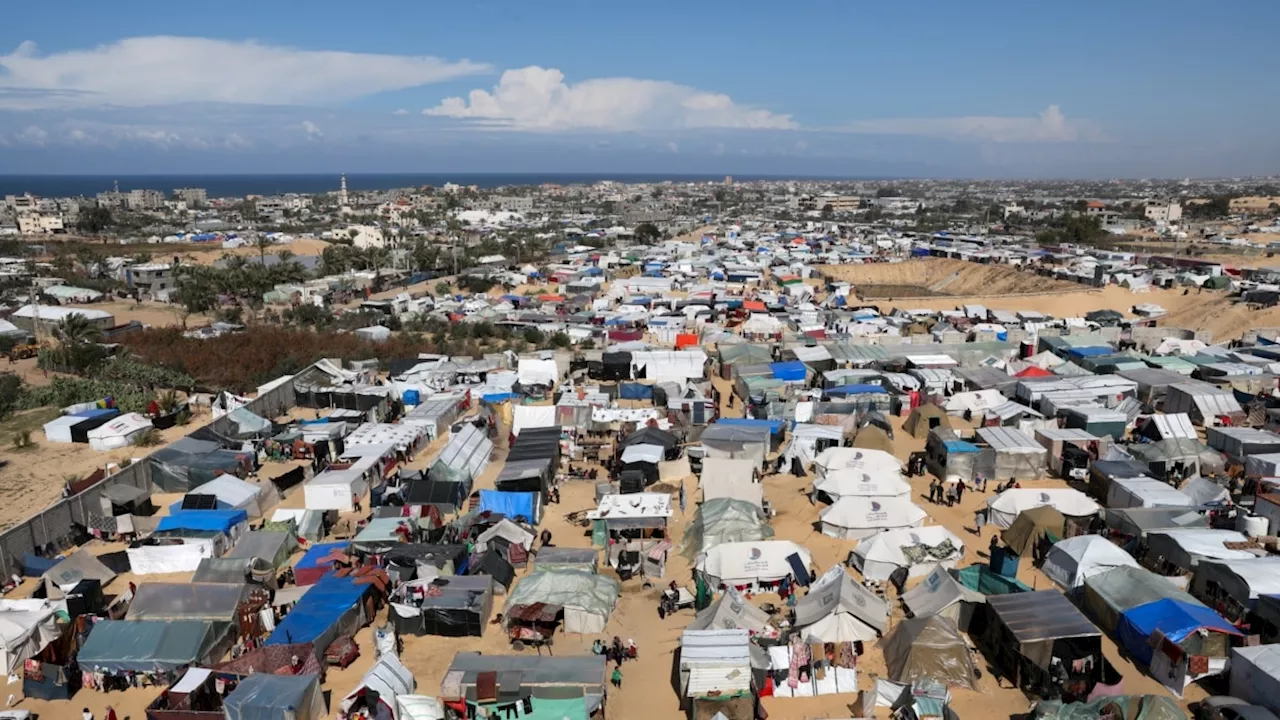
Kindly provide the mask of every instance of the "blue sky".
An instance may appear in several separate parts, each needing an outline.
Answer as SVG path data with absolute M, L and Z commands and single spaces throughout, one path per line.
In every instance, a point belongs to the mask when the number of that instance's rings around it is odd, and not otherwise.
M 286 172 L 663 172 L 994 177 L 1203 176 L 1280 173 L 1280 93 L 1275 92 L 1280 2 L 1245 0 L 1219 5 L 1172 0 L 1077 1 L 1071 3 L 929 0 L 902 3 L 738 1 L 606 3 L 578 0 L 526 2 L 314 2 L 110 3 L 67 0 L 21 5 L 0 26 L 0 173 Z

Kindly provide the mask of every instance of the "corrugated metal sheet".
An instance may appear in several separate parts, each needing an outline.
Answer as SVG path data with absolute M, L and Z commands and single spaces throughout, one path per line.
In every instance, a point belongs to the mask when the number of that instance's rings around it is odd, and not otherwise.
M 689 680 L 686 692 L 686 697 L 701 697 L 716 693 L 722 695 L 749 691 L 752 675 L 749 664 L 741 667 L 728 668 L 722 667 L 695 667 L 689 668 Z
M 1176 413 L 1172 414 L 1152 416 L 1152 420 L 1155 424 L 1161 439 L 1180 438 L 1198 439 L 1197 432 L 1188 415 L 1184 413 Z
M 977 430 L 978 436 L 995 450 L 1015 450 L 1024 449 L 1043 450 L 1042 446 L 1033 439 L 1017 429 L 1006 427 L 984 427 Z

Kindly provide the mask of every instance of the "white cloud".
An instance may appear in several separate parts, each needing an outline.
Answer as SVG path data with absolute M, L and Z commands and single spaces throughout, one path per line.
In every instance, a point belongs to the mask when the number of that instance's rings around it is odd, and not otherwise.
M 92 138 L 84 130 L 78 129 L 73 129 L 68 132 L 67 137 L 71 142 L 80 144 L 93 142 Z
M 911 118 L 856 121 L 839 129 L 850 132 L 868 134 L 927 136 L 1001 143 L 1032 142 L 1068 142 L 1080 140 L 1097 140 L 1098 131 L 1090 122 L 1068 119 L 1057 105 L 1052 105 L 1034 117 L 972 116 L 948 118 Z
M 453 62 L 434 57 L 305 50 L 267 45 L 253 41 L 230 41 L 195 37 L 151 36 L 131 38 L 93 48 L 38 56 L 34 43 L 24 42 L 12 54 L 0 55 L 0 108 L 31 109 L 105 105 L 144 106 L 191 102 L 217 102 L 280 105 L 338 103 L 387 91 L 416 87 L 490 71 L 488 65 L 464 60 Z
M 401 108 L 394 111 L 392 115 L 401 116 L 405 116 L 409 114 L 409 110 Z
M 30 125 L 17 134 L 16 138 L 20 143 L 37 146 L 44 146 L 49 136 L 48 132 L 39 126 Z
M 316 124 L 309 120 L 304 120 L 301 124 L 302 129 L 309 139 L 313 139 L 323 137 L 324 133 L 322 131 Z
M 673 154 L 679 154 L 679 146 L 676 142 L 672 141 L 666 144 L 667 151 Z
M 235 150 L 248 148 L 251 144 L 237 133 L 230 133 L 224 140 L 223 145 L 226 149 Z
M 473 120 L 487 128 L 552 131 L 575 129 L 608 131 L 656 129 L 727 128 L 756 129 L 793 129 L 797 126 L 790 116 L 738 105 L 727 95 L 704 91 L 670 82 L 622 78 L 600 78 L 567 85 L 561 70 L 532 66 L 504 72 L 498 84 L 489 91 L 475 89 L 466 97 L 448 97 L 437 106 L 423 111 L 426 115 Z

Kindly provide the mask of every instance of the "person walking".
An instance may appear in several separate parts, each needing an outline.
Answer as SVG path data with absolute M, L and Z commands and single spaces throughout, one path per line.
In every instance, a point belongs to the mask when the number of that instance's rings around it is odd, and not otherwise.
M 963 493 L 965 489 L 965 485 L 963 479 L 961 478 L 956 481 L 956 499 L 957 503 L 962 502 Z
M 988 508 L 984 507 L 975 512 L 975 534 L 980 537 L 983 529 L 986 523 Z
M 684 514 L 686 509 L 686 492 L 684 483 L 682 479 L 679 489 L 679 493 L 678 500 L 681 513 Z
M 614 668 L 611 677 L 611 682 L 614 687 L 620 689 L 622 684 L 622 673 L 619 666 Z
M 929 489 L 929 499 L 931 503 L 938 504 L 938 499 L 939 481 L 935 478 L 930 482 Z

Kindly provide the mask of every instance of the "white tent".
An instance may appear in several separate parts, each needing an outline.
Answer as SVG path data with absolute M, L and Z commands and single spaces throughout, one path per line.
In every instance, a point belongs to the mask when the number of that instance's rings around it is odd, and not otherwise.
M 518 436 L 522 430 L 552 427 L 556 425 L 556 416 L 557 408 L 552 405 L 541 406 L 521 405 L 516 405 L 513 410 L 512 434 Z
M 120 416 L 103 425 L 91 430 L 87 434 L 91 448 L 100 451 L 106 451 L 126 447 L 135 443 L 139 436 L 153 427 L 151 421 L 138 413 L 129 413 Z
M 907 498 L 899 497 L 883 497 L 875 498 L 846 496 L 821 512 L 822 532 L 829 536 L 846 539 L 859 539 L 869 537 L 883 531 L 892 529 L 920 527 L 928 516 L 926 512 Z
M 11 675 L 20 670 L 24 661 L 38 654 L 50 643 L 58 638 L 59 633 L 55 620 L 55 613 L 61 604 L 41 599 L 23 600 L 0 600 L 0 665 Z
M 70 415 L 64 415 L 44 424 L 43 429 L 46 439 L 50 442 L 70 443 L 74 442 L 72 435 L 72 428 L 76 425 L 85 421 L 85 417 Z
M 1065 590 L 1073 590 L 1081 587 L 1089 577 L 1119 567 L 1139 567 L 1137 562 L 1126 552 L 1108 540 L 1098 535 L 1084 535 L 1060 541 L 1051 547 L 1046 556 L 1042 569 L 1049 578 Z
M 535 539 L 535 534 L 506 518 L 504 518 L 481 533 L 475 540 L 475 548 L 477 553 L 483 553 L 488 547 L 489 542 L 500 537 L 511 545 L 519 545 L 526 550 L 531 548 Z
M 518 375 L 520 384 L 525 387 L 536 385 L 554 386 L 559 374 L 554 360 L 542 360 L 526 358 L 520 358 L 518 365 Z
M 759 583 L 771 583 L 779 581 L 796 571 L 790 558 L 795 556 L 800 566 L 807 571 L 811 561 L 811 556 L 808 550 L 795 542 L 782 540 L 755 541 L 722 543 L 713 547 L 698 559 L 695 568 L 704 574 L 713 588 L 723 584 L 729 586 L 748 586 Z
M 880 533 L 860 542 L 852 554 L 853 563 L 867 579 L 887 580 L 898 567 L 909 567 L 909 577 L 925 576 L 938 567 L 951 568 L 964 556 L 964 545 L 961 539 L 942 526 L 925 527 L 893 530 Z M 918 549 L 908 553 L 907 548 Z M 948 541 L 952 549 L 946 549 Z M 932 552 L 923 552 L 927 548 Z
M 399 695 L 408 695 L 416 689 L 416 683 L 412 673 L 405 667 L 394 653 L 386 653 L 381 656 L 353 690 L 344 697 L 340 705 L 342 713 L 347 713 L 361 697 L 367 697 L 368 691 L 376 691 L 378 695 L 378 704 L 384 708 L 393 720 L 398 720 L 400 716 L 400 709 L 396 699 Z M 377 711 L 371 714 L 381 717 L 382 711 Z
M 306 508 L 312 510 L 329 510 L 350 511 L 354 509 L 354 498 L 363 496 L 370 489 L 361 469 L 363 462 L 358 462 L 344 470 L 329 470 L 317 475 L 304 484 L 304 499 Z
M 1187 495 L 1195 506 L 1200 506 L 1220 504 L 1230 499 L 1230 494 L 1226 488 L 1214 481 L 1203 477 L 1194 477 L 1181 488 L 1181 492 Z
M 844 468 L 837 470 L 831 470 L 814 482 L 814 491 L 828 496 L 834 502 L 846 497 L 908 498 L 913 490 L 897 471 L 872 474 L 856 468 Z
M 1006 402 L 1009 400 L 996 389 L 985 389 L 976 391 L 957 393 L 946 399 L 943 409 L 949 414 L 955 416 L 962 416 L 967 409 L 973 415 L 980 415 Z
M 398 695 L 396 699 L 400 720 L 444 720 L 445 716 L 444 705 L 438 698 L 419 695 Z
M 1113 479 L 1107 493 L 1106 504 L 1108 508 L 1118 508 L 1189 507 L 1196 505 L 1188 495 L 1164 482 L 1147 477 L 1137 478 L 1117 478 Z
M 1026 510 L 1046 505 L 1054 507 L 1065 516 L 1082 517 L 1093 515 L 1100 511 L 1100 506 L 1084 494 L 1075 489 L 1010 489 L 988 500 L 992 523 L 1003 529 L 1010 527 L 1019 514 Z
M 222 474 L 187 494 L 216 496 L 220 509 L 224 505 L 231 509 L 244 509 L 250 518 L 263 517 L 263 506 L 271 507 L 268 503 L 263 502 L 263 486 L 248 482 L 229 474 Z
M 903 463 L 892 454 L 882 450 L 844 447 L 833 447 L 822 451 L 815 459 L 815 467 L 819 475 L 824 475 L 834 470 L 847 469 L 857 470 L 874 475 L 886 472 L 901 472 Z
M 728 498 L 747 501 L 758 507 L 763 507 L 763 484 L 755 481 L 755 472 L 760 465 L 748 459 L 718 458 L 703 458 L 700 482 L 704 501 L 720 498 Z
M 804 597 L 798 600 L 795 607 L 796 626 L 806 639 L 821 642 L 846 642 L 874 640 L 887 629 L 889 610 L 887 603 L 858 583 L 840 566 L 834 566 L 815 582 Z

